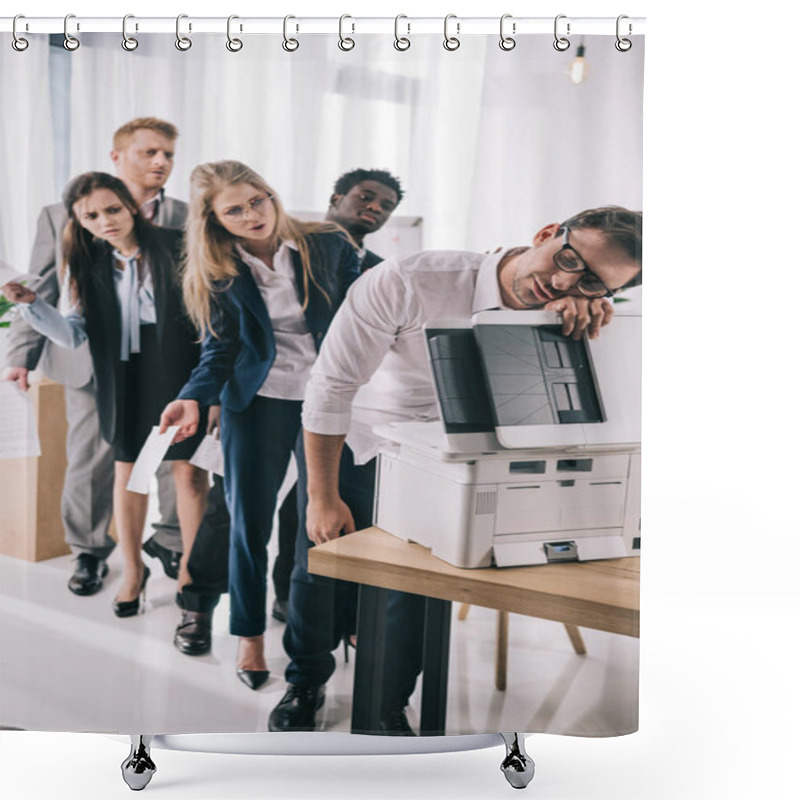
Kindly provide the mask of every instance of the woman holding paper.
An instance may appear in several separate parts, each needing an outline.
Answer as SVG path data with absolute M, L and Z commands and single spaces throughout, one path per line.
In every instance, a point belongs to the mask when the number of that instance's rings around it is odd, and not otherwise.
M 64 255 L 68 286 L 61 296 L 70 300 L 64 313 L 37 298 L 35 292 L 15 282 L 2 287 L 7 298 L 18 303 L 25 322 L 61 346 L 75 348 L 88 338 L 97 386 L 96 398 L 102 436 L 111 444 L 115 461 L 114 490 L 114 517 L 123 559 L 123 581 L 113 606 L 116 616 L 125 617 L 137 614 L 149 575 L 140 555 L 147 508 L 147 495 L 126 489 L 135 462 L 163 408 L 183 384 L 198 360 L 197 334 L 184 312 L 178 275 L 182 232 L 155 227 L 144 219 L 124 182 L 106 173 L 90 172 L 75 178 L 64 197 L 69 217 L 64 233 Z M 187 462 L 202 437 L 200 432 L 193 438 L 169 447 L 164 459 L 172 461 L 184 554 L 179 586 L 189 580 L 185 565 L 203 513 L 208 485 L 207 474 Z
M 204 337 L 200 362 L 176 400 L 163 411 L 161 428 L 180 424 L 178 438 L 198 430 L 198 408 L 220 398 L 222 406 L 221 434 L 225 463 L 226 495 L 231 518 L 230 585 L 230 631 L 239 638 L 236 674 L 253 690 L 264 684 L 268 676 L 265 654 L 267 551 L 277 495 L 300 431 L 300 412 L 307 379 L 326 331 L 348 287 L 360 271 L 354 244 L 343 230 L 334 224 L 304 222 L 287 215 L 275 193 L 256 172 L 239 162 L 225 161 L 197 166 L 192 173 L 184 293 L 186 307 Z

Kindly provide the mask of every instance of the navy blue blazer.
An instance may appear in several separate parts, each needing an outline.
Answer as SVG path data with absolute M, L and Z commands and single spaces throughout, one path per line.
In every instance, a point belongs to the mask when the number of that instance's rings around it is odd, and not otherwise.
M 220 282 L 212 294 L 211 324 L 215 334 L 207 334 L 202 344 L 200 359 L 177 398 L 196 400 L 201 406 L 220 404 L 233 411 L 241 412 L 250 404 L 264 382 L 275 359 L 275 339 L 268 311 L 250 270 L 241 260 L 237 260 L 238 275 L 230 281 Z M 350 285 L 359 276 L 359 263 L 356 251 L 343 234 L 333 232 L 311 234 L 306 238 L 314 277 L 329 299 L 311 281 L 305 316 L 307 325 L 318 352 L 326 332 Z M 300 305 L 305 302 L 300 253 L 291 249 Z

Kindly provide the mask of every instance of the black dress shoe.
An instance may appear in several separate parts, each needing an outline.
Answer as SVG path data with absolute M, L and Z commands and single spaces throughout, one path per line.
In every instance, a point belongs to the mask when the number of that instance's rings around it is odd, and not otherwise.
M 159 560 L 163 567 L 165 573 L 169 578 L 177 579 L 179 574 L 180 560 L 182 554 L 171 550 L 161 545 L 156 541 L 153 535 L 142 546 L 143 551 L 150 556 Z
M 128 617 L 137 615 L 140 610 L 140 601 L 142 604 L 146 596 L 146 584 L 150 575 L 150 571 L 148 567 L 144 565 L 144 572 L 138 595 L 134 600 L 128 601 L 119 601 L 115 600 L 112 605 L 115 615 L 120 618 Z
M 236 673 L 238 678 L 249 688 L 255 691 L 265 684 L 269 678 L 270 674 L 270 670 L 248 670 L 237 667 Z
M 275 599 L 272 608 L 272 617 L 277 621 L 285 623 L 287 620 L 288 608 L 288 604 L 286 600 Z
M 290 684 L 288 690 L 269 716 L 268 726 L 270 731 L 275 732 L 298 731 L 313 731 L 315 727 L 315 715 L 317 710 L 322 707 L 325 699 L 325 686 L 305 686 Z
M 103 587 L 103 579 L 108 573 L 108 567 L 105 560 L 87 553 L 82 553 L 77 556 L 77 563 L 73 574 L 68 582 L 68 587 L 70 591 L 79 596 L 89 596 L 98 592 Z
M 212 636 L 211 632 L 213 616 L 213 612 L 202 612 L 183 610 L 182 618 L 176 629 L 173 641 L 176 648 L 184 654 L 193 656 L 205 654 L 211 649 Z
M 409 724 L 404 710 L 388 712 L 382 716 L 379 722 L 380 730 L 383 735 L 402 736 L 417 736 Z

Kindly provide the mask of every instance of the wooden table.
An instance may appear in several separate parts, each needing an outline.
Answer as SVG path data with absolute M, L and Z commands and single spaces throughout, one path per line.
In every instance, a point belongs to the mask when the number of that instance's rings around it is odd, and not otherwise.
M 452 600 L 634 637 L 639 637 L 639 557 L 512 568 L 459 569 L 433 556 L 427 548 L 401 540 L 374 526 L 309 550 L 309 572 L 360 583 L 358 626 L 358 655 L 356 662 L 352 722 L 352 732 L 375 732 L 378 728 L 385 628 L 387 590 L 397 590 L 427 596 L 424 641 L 421 731 L 423 735 L 444 735 L 445 725 L 451 606 Z

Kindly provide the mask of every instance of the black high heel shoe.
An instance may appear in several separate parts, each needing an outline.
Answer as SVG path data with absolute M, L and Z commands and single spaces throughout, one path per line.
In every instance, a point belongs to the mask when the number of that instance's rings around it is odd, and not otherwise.
M 134 600 L 128 601 L 114 601 L 112 606 L 115 614 L 119 618 L 134 616 L 138 614 L 140 610 L 140 601 L 143 603 L 146 598 L 146 584 L 150 574 L 149 568 L 145 565 L 143 577 L 138 595 Z
M 349 663 L 349 649 L 356 650 L 356 644 L 352 643 L 352 639 L 356 634 L 348 634 L 343 637 L 344 651 L 344 660 L 346 664 Z
M 249 670 L 237 667 L 236 673 L 238 678 L 249 688 L 256 691 L 268 681 L 270 674 L 270 670 Z

